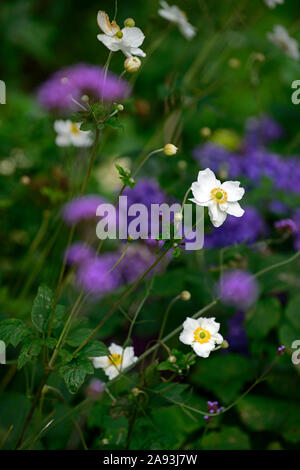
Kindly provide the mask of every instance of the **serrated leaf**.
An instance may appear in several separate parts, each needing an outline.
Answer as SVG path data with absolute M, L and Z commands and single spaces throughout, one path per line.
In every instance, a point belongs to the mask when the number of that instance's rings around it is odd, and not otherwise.
M 73 357 L 72 353 L 65 349 L 60 349 L 58 354 L 64 364 L 70 362 L 73 358 Z
M 15 347 L 27 336 L 31 333 L 29 329 L 22 320 L 18 319 L 10 319 L 0 322 L 0 340 L 4 341 L 5 345 L 11 344 Z
M 67 344 L 74 347 L 81 345 L 83 341 L 85 341 L 93 330 L 88 328 L 82 328 L 74 330 L 70 333 L 66 341 Z
M 35 338 L 25 343 L 21 349 L 20 354 L 18 358 L 18 362 L 17 366 L 20 370 L 26 363 L 31 362 L 34 358 L 40 354 L 42 347 L 42 340 L 39 338 Z
M 76 393 L 77 391 L 83 383 L 87 374 L 93 374 L 94 370 L 92 364 L 88 359 L 80 358 L 76 358 L 66 365 L 60 367 L 59 371 L 64 380 L 66 385 L 68 389 L 71 393 Z
M 53 294 L 51 290 L 46 285 L 42 285 L 38 288 L 38 292 L 33 304 L 31 315 L 32 322 L 39 332 L 44 333 L 47 331 L 48 326 L 53 303 Z
M 86 345 L 80 352 L 80 357 L 95 357 L 111 355 L 108 349 L 105 344 L 99 341 L 93 341 Z

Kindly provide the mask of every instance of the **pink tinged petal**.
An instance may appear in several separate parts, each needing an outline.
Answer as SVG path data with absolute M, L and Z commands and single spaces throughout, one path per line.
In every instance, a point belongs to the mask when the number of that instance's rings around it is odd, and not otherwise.
M 115 40 L 115 38 L 109 36 L 104 34 L 99 34 L 98 36 L 97 34 L 97 39 L 101 42 L 110 50 L 114 52 L 115 52 L 121 49 L 121 44 L 120 42 Z
M 226 209 L 227 214 L 232 215 L 236 217 L 240 217 L 243 216 L 244 212 L 245 212 L 241 207 L 238 202 L 230 202 L 229 201 L 227 211 Z
M 119 26 L 117 25 L 115 21 L 110 22 L 109 19 L 108 15 L 103 11 L 99 11 L 97 15 L 97 22 L 100 28 L 106 35 L 113 36 L 120 30 Z
M 234 202 L 240 200 L 244 196 L 245 190 L 244 188 L 240 187 L 240 182 L 236 181 L 225 181 L 221 186 L 222 190 L 223 188 L 227 193 L 227 198 L 228 202 Z
M 203 191 L 208 192 L 206 191 L 210 192 L 213 189 L 221 186 L 221 182 L 220 181 L 216 179 L 214 172 L 208 168 L 204 169 L 206 170 L 200 171 L 199 170 L 198 177 L 198 182 Z
M 135 27 L 126 27 L 122 29 L 122 31 L 123 35 L 122 40 L 131 47 L 134 48 L 138 48 L 143 42 L 145 37 L 143 33 L 139 28 Z
M 221 226 L 225 221 L 227 217 L 227 213 L 220 210 L 218 206 L 220 205 L 214 202 L 211 202 L 208 207 L 208 210 L 211 221 L 214 226 L 217 227 Z

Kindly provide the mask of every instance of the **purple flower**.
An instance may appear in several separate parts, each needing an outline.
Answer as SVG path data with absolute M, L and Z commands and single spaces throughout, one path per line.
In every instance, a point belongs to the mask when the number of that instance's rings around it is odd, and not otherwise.
M 298 228 L 296 223 L 291 219 L 282 219 L 280 220 L 275 222 L 274 227 L 275 225 L 276 230 L 281 231 L 283 231 L 290 234 L 294 234 L 294 233 L 298 232 Z
M 105 382 L 102 381 L 96 378 L 92 378 L 85 390 L 85 395 L 92 398 L 96 398 L 100 394 L 104 392 L 106 386 Z
M 282 346 L 278 347 L 277 351 L 277 355 L 283 355 L 285 351 L 286 348 L 283 344 Z
M 156 259 L 154 253 L 151 252 L 147 246 L 143 245 L 136 246 L 132 245 L 127 251 L 124 257 L 120 263 L 117 269 L 119 269 L 121 273 L 123 281 L 126 283 L 130 283 L 134 282 L 153 264 Z
M 62 217 L 66 225 L 71 225 L 79 223 L 82 220 L 84 220 L 96 218 L 96 212 L 97 208 L 100 204 L 107 203 L 107 201 L 101 197 L 96 195 L 87 195 L 85 196 L 79 197 L 72 200 L 65 205 L 62 210 Z
M 245 316 L 243 312 L 237 312 L 228 322 L 228 333 L 227 337 L 230 351 L 238 352 L 244 354 L 248 354 L 248 342 L 246 332 L 244 326 L 244 322 Z
M 246 138 L 245 136 L 246 147 L 256 147 L 268 144 L 270 141 L 278 139 L 283 135 L 283 131 L 281 126 L 274 120 L 268 116 L 249 118 L 246 123 Z
M 53 111 L 67 112 L 71 110 L 78 109 L 72 98 L 80 102 L 82 95 L 88 95 L 91 101 L 98 101 L 102 99 L 106 101 L 118 101 L 124 99 L 129 93 L 130 89 L 129 84 L 112 73 L 108 72 L 104 81 L 104 70 L 100 67 L 87 64 L 77 64 L 72 66 L 62 69 L 51 76 L 38 90 L 38 100 L 42 106 L 48 110 Z
M 225 178 L 230 177 L 235 178 L 239 176 L 243 173 L 243 162 L 241 158 L 237 158 L 236 154 L 230 152 L 225 148 L 210 142 L 209 142 L 201 146 L 196 147 L 193 152 L 193 156 L 200 166 L 204 168 L 208 167 L 212 170 L 218 175 Z
M 232 305 L 242 309 L 243 310 L 247 309 L 257 300 L 259 291 L 257 282 L 253 276 L 249 272 L 241 270 L 232 270 L 224 273 L 219 283 L 218 288 L 219 295 L 223 303 L 228 305 Z
M 85 243 L 81 242 L 77 242 L 72 244 L 66 253 L 66 258 L 67 264 L 72 265 L 77 265 L 82 263 L 95 256 L 95 253 L 92 247 Z
M 265 224 L 263 219 L 255 208 L 248 206 L 245 210 L 243 217 L 237 218 L 229 215 L 222 227 L 216 228 L 213 229 L 212 233 L 205 236 L 205 246 L 209 248 L 228 246 L 233 244 L 246 242 L 250 244 L 256 241 L 259 237 L 265 233 Z
M 76 277 L 78 285 L 93 296 L 100 297 L 116 289 L 120 285 L 122 281 L 120 273 L 117 268 L 110 272 L 111 269 L 117 261 L 119 257 L 117 253 L 107 253 L 95 258 L 90 258 L 79 266 Z

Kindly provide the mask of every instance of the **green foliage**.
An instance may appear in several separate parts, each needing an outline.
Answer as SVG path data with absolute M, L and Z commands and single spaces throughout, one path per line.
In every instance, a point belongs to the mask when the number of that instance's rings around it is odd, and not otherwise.
M 79 357 L 72 360 L 72 361 L 61 367 L 59 371 L 65 382 L 66 386 L 71 393 L 76 393 L 83 383 L 87 374 L 93 374 L 94 370 L 90 360 L 85 358 Z
M 38 290 L 38 292 L 33 304 L 31 315 L 32 323 L 40 333 L 46 333 L 49 325 L 50 317 L 54 300 L 52 291 L 45 285 L 41 285 Z
M 131 171 L 127 169 L 122 168 L 122 166 L 117 164 L 115 166 L 118 171 L 120 178 L 120 179 L 125 186 L 129 186 L 132 190 L 137 183 L 133 178 L 131 175 Z
M 248 435 L 237 427 L 229 426 L 223 426 L 219 432 L 215 431 L 209 432 L 202 438 L 201 443 L 202 448 L 206 450 L 251 450 L 251 445 L 250 440 Z
M 256 305 L 254 309 L 248 312 L 246 325 L 247 327 L 247 332 L 250 338 L 257 339 L 262 339 L 268 334 L 270 330 L 276 326 L 279 321 L 281 312 L 281 307 L 279 301 L 275 298 L 261 299 Z
M 30 329 L 28 328 L 22 320 L 16 319 L 9 319 L 1 322 L 0 325 L 0 340 L 4 341 L 5 345 L 11 344 L 15 347 L 25 338 L 31 333 Z

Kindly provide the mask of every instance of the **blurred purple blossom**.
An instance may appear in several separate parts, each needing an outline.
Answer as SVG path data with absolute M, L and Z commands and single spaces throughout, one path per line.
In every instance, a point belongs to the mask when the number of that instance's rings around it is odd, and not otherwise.
M 257 282 L 250 272 L 240 270 L 231 270 L 224 273 L 221 278 L 218 285 L 218 293 L 223 303 L 229 305 L 235 306 L 243 310 L 246 310 L 257 300 L 259 291 Z
M 96 218 L 96 212 L 97 208 L 100 204 L 107 203 L 105 199 L 97 195 L 85 195 L 87 196 L 78 197 L 65 204 L 62 210 L 62 217 L 66 225 L 76 224 L 82 220 L 84 220 Z
M 228 320 L 228 331 L 227 338 L 229 345 L 229 351 L 233 351 L 244 354 L 248 354 L 248 342 L 245 328 L 244 327 L 244 323 L 245 317 L 244 313 L 240 311 L 235 314 L 232 318 Z
M 106 101 L 118 101 L 127 97 L 130 91 L 130 87 L 128 83 L 109 71 L 104 82 L 104 71 L 101 67 L 87 64 L 77 64 L 72 66 L 62 69 L 53 74 L 38 90 L 38 100 L 43 107 L 48 110 L 53 111 L 67 112 L 67 111 L 79 109 L 72 99 L 72 98 L 80 102 L 82 95 L 88 95 L 91 101 L 104 99 Z
M 275 225 L 276 230 L 281 231 L 287 232 L 291 234 L 298 232 L 298 228 L 296 223 L 291 219 L 282 219 L 280 220 L 275 222 L 274 227 Z
M 283 129 L 275 120 L 268 116 L 264 116 L 260 117 L 253 117 L 248 119 L 246 123 L 246 130 L 245 143 L 246 147 L 257 147 L 262 146 L 267 144 L 273 140 L 279 139 L 283 134 Z
M 85 290 L 85 291 L 93 296 L 100 297 L 114 290 L 120 285 L 122 281 L 120 272 L 117 268 L 110 272 L 111 269 L 120 257 L 117 253 L 106 253 L 96 258 L 90 258 L 79 266 L 76 279 L 79 286 Z
M 72 244 L 66 253 L 66 258 L 67 264 L 72 265 L 77 265 L 82 263 L 88 260 L 94 256 L 95 256 L 95 252 L 91 246 L 85 243 L 81 242 L 77 242 Z

